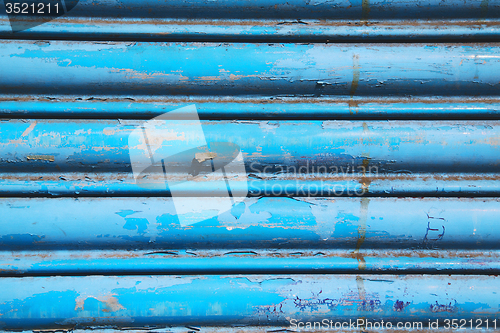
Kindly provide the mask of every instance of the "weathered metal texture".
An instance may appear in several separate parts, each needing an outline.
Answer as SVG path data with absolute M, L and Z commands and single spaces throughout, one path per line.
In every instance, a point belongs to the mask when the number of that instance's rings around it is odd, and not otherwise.
M 146 43 L 41 41 L 34 42 L 5 40 L 0 42 L 0 91 L 4 94 L 28 95 L 41 94 L 120 95 L 126 97 L 137 95 L 286 95 L 307 96 L 340 95 L 348 96 L 365 95 L 373 96 L 388 95 L 398 96 L 415 95 L 485 96 L 498 94 L 500 86 L 496 73 L 500 70 L 500 49 L 498 44 L 368 44 L 359 45 L 347 44 L 304 45 L 298 44 L 276 44 Z
M 351 320 L 422 323 L 422 327 L 396 327 L 396 331 L 436 332 L 430 321 L 446 328 L 446 319 L 460 319 L 475 329 L 478 323 L 500 326 L 498 293 L 500 265 L 499 201 L 500 193 L 500 80 L 500 3 L 490 0 L 441 1 L 437 0 L 291 0 L 287 1 L 205 0 L 81 0 L 72 11 L 50 22 L 13 34 L 7 17 L 0 12 L 0 330 L 140 329 L 163 328 L 167 331 L 285 331 L 294 328 L 289 321 Z M 190 225 L 190 214 L 177 214 L 164 172 L 147 174 L 149 188 L 136 183 L 132 173 L 130 154 L 145 155 L 145 147 L 129 146 L 129 134 L 145 120 L 193 103 L 197 107 L 207 142 L 230 142 L 240 147 L 248 176 L 235 173 L 226 175 L 236 192 L 248 188 L 248 198 L 223 213 L 212 207 L 202 210 Z M 203 180 L 186 183 L 176 195 L 214 200 L 227 193 L 227 183 L 214 181 L 209 174 Z M 162 144 L 188 147 L 191 141 L 192 120 L 177 120 L 177 127 Z M 179 178 L 193 167 L 192 159 L 178 160 L 168 174 Z M 373 331 L 366 325 L 350 331 Z
M 345 176 L 349 173 L 408 173 L 431 172 L 445 174 L 467 172 L 497 174 L 500 170 L 500 122 L 496 121 L 413 121 L 363 121 L 204 121 L 202 125 L 207 142 L 229 142 L 238 145 L 242 151 L 248 172 L 264 176 L 290 173 L 294 179 L 316 174 Z M 130 154 L 147 154 L 147 146 L 128 147 L 128 138 L 134 129 L 141 126 L 142 122 L 131 120 L 78 120 L 72 121 L 50 120 L 11 120 L 1 122 L 2 136 L 0 147 L 0 172 L 97 172 L 101 171 L 130 172 Z M 190 134 L 197 123 L 187 120 L 179 120 L 174 123 L 177 127 L 162 140 L 163 148 L 172 145 L 188 146 L 195 137 Z M 191 167 L 191 158 L 175 162 L 187 168 Z
M 0 38 L 110 40 L 197 41 L 274 41 L 303 42 L 359 41 L 374 40 L 378 41 L 423 40 L 446 41 L 455 40 L 488 41 L 500 39 L 500 6 L 496 1 L 480 0 L 453 1 L 423 0 L 401 1 L 364 0 L 274 1 L 208 1 L 163 0 L 159 1 L 96 1 L 80 0 L 77 6 L 64 16 L 53 21 L 20 32 L 12 33 L 6 14 L 0 14 Z
M 304 20 L 254 20 L 250 21 L 240 20 L 190 20 L 126 19 L 120 20 L 105 18 L 97 20 L 92 18 L 63 18 L 19 32 L 13 33 L 6 18 L 0 17 L 0 38 L 7 38 L 67 40 L 130 41 L 184 41 L 267 42 L 353 42 L 362 41 L 395 42 L 408 39 L 414 42 L 431 42 L 450 41 L 463 42 L 500 41 L 500 21 L 486 19 L 429 22 L 415 21 L 368 21 L 364 20 L 359 22 Z
M 2 278 L 3 291 L 0 295 L 1 329 L 67 329 L 93 326 L 113 328 L 128 327 L 152 327 L 183 326 L 192 327 L 220 325 L 280 325 L 290 328 L 290 320 L 320 322 L 324 319 L 340 322 L 365 318 L 371 321 L 390 322 L 395 325 L 399 322 L 420 322 L 428 328 L 429 320 L 442 322 L 450 317 L 476 320 L 489 321 L 490 329 L 500 310 L 496 293 L 500 287 L 498 276 L 450 276 L 414 275 L 400 276 L 388 275 L 380 277 L 369 275 L 347 276 L 294 275 L 256 276 L 195 276 L 61 277 Z
M 348 173 L 345 177 L 342 175 L 325 177 L 310 174 L 307 178 L 289 179 L 281 180 L 280 175 L 257 179 L 251 174 L 248 183 L 237 183 L 236 177 L 232 178 L 234 191 L 241 191 L 248 187 L 249 197 L 272 196 L 326 196 L 330 197 L 347 196 L 397 196 L 467 197 L 474 196 L 484 197 L 499 196 L 500 187 L 497 174 L 429 174 L 365 176 Z M 5 197 L 57 197 L 106 196 L 113 197 L 148 196 L 162 197 L 171 195 L 169 189 L 161 179 L 161 175 L 156 176 L 152 175 L 148 176 L 150 183 L 157 186 L 150 188 L 138 186 L 130 173 L 97 173 L 91 172 L 73 173 L 69 172 L 45 173 L 6 173 L 0 174 L 0 194 Z M 227 192 L 227 185 L 219 180 L 211 182 L 189 183 L 183 185 L 182 194 L 178 188 L 178 194 L 185 196 L 220 196 Z
M 37 118 L 48 119 L 52 118 L 103 119 L 150 119 L 169 111 L 195 104 L 200 119 L 241 120 L 364 120 L 398 120 L 402 119 L 421 120 L 462 120 L 481 119 L 500 120 L 500 99 L 493 97 L 476 98 L 472 97 L 448 97 L 392 98 L 388 96 L 378 97 L 330 97 L 326 96 L 318 97 L 238 97 L 210 96 L 153 98 L 140 96 L 125 98 L 118 96 L 91 97 L 55 95 L 47 96 L 4 96 L 0 97 L 0 115 L 5 118 Z
M 277 274 L 299 272 L 346 273 L 359 272 L 386 273 L 395 272 L 454 273 L 471 271 L 494 274 L 499 272 L 499 236 L 495 233 L 500 207 L 498 199 L 434 199 L 346 198 L 340 199 L 310 198 L 271 198 L 249 199 L 235 206 L 232 210 L 205 221 L 184 227 L 180 226 L 172 201 L 164 198 L 34 199 L 12 199 L 0 200 L 1 223 L 0 246 L 0 275 L 101 274 L 203 274 L 226 273 L 253 274 L 258 273 Z M 212 209 L 202 213 L 212 214 Z
M 171 200 L 167 198 L 74 198 L 46 199 L 5 198 L 0 201 L 1 222 L 0 245 L 3 250 L 82 249 L 163 249 L 170 250 L 239 248 L 254 249 L 274 248 L 289 249 L 361 249 L 427 249 L 500 250 L 500 235 L 496 227 L 500 206 L 498 199 L 477 198 L 421 199 L 375 198 L 250 198 L 236 205 L 229 211 L 192 225 L 181 226 Z M 208 215 L 214 208 L 199 213 Z
M 391 19 L 497 19 L 500 15 L 500 5 L 497 1 L 471 0 L 452 0 L 444 2 L 440 0 L 408 0 L 404 1 L 386 0 L 355 1 L 351 0 L 316 0 L 312 1 L 302 0 L 281 0 L 277 1 L 263 0 L 248 1 L 244 0 L 195 0 L 191 1 L 181 0 L 111 0 L 103 2 L 98 0 L 81 0 L 70 12 L 70 16 L 74 17 L 105 18 L 136 18 L 140 19 L 153 18 L 161 19 L 170 18 L 211 19 L 319 19 L 332 20 Z
M 250 176 L 250 196 L 274 195 L 301 196 L 375 195 L 390 196 L 406 195 L 461 196 L 479 195 L 484 196 L 498 195 L 499 147 L 500 126 L 497 121 L 418 121 L 365 121 L 205 121 L 203 125 L 205 136 L 209 142 L 230 142 L 239 146 L 244 156 L 246 171 Z M 79 120 L 71 121 L 49 120 L 10 120 L 1 123 L 2 134 L 0 154 L 0 192 L 3 196 L 104 195 L 126 196 L 143 195 L 149 196 L 170 195 L 169 188 L 165 185 L 163 173 L 151 174 L 148 181 L 161 185 L 152 189 L 136 185 L 131 173 L 129 153 L 146 154 L 146 147 L 128 147 L 128 137 L 133 129 L 142 123 L 134 120 Z M 220 195 L 226 191 L 225 182 L 186 182 L 180 189 L 187 196 Z M 191 137 L 183 135 L 193 126 L 190 121 L 178 120 L 178 130 L 164 144 L 189 145 Z M 192 168 L 191 159 L 175 162 L 181 173 Z M 246 186 L 239 174 L 230 174 L 236 186 Z M 173 170 L 170 176 L 177 177 Z
M 64 250 L 0 251 L 0 275 L 13 277 L 30 276 L 128 275 L 203 274 L 296 274 L 300 273 L 313 274 L 373 274 L 377 275 L 396 274 L 500 274 L 499 251 L 473 250 L 434 250 L 362 249 L 358 250 L 302 249 L 267 248 L 263 250 L 253 247 L 249 249 L 206 250 L 202 249 L 186 250 L 157 249 L 141 250 Z

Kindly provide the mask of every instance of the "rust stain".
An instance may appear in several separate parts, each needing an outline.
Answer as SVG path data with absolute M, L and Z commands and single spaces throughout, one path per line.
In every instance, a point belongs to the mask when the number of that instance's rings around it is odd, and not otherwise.
M 353 258 L 358 259 L 358 270 L 366 270 L 366 262 L 364 256 L 360 252 L 361 247 L 364 242 L 366 238 L 366 230 L 367 224 L 366 226 L 368 212 L 369 198 L 363 197 L 360 201 L 360 214 L 358 230 L 358 237 L 355 249 L 352 254 Z
M 55 156 L 53 155 L 30 155 L 26 157 L 28 161 L 29 160 L 37 160 L 53 162 L 55 161 Z
M 365 194 L 369 192 L 369 187 L 373 179 L 372 177 L 368 177 L 366 174 L 367 169 L 368 171 L 369 165 L 369 157 L 365 157 L 362 162 L 363 169 L 363 173 L 361 179 L 360 178 L 362 190 L 362 194 Z
M 484 20 L 486 17 L 488 12 L 488 8 L 489 0 L 482 0 L 482 1 L 480 5 L 480 20 Z
M 364 301 L 366 298 L 366 292 L 364 284 L 364 279 L 360 276 L 356 276 L 356 286 L 357 284 L 358 293 L 360 301 Z M 364 323 L 366 320 L 366 318 L 364 317 L 359 318 L 363 320 L 362 330 L 364 327 Z
M 353 107 L 357 108 L 360 104 L 354 101 L 354 96 L 358 87 L 359 83 L 360 72 L 359 59 L 359 55 L 355 54 L 353 56 L 353 80 L 352 78 L 350 93 L 349 108 Z
M 370 5 L 369 0 L 362 0 L 362 21 L 367 21 L 369 17 L 370 7 Z

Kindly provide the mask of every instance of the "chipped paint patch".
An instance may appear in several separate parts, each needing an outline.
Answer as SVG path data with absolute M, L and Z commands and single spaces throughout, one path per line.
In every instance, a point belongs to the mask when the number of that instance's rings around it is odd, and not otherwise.
M 111 294 L 107 295 L 94 295 L 90 296 L 90 295 L 79 296 L 75 301 L 75 311 L 80 310 L 85 310 L 84 306 L 86 300 L 91 299 L 95 299 L 99 301 L 105 305 L 106 309 L 101 310 L 104 312 L 114 312 L 125 309 L 118 301 L 115 294 Z
M 196 153 L 195 155 L 195 159 L 200 163 L 204 162 L 205 161 L 214 159 L 218 156 L 217 153 L 211 152 L 203 152 L 201 153 Z
M 268 132 L 275 133 L 276 131 L 276 129 L 280 127 L 280 123 L 275 121 L 270 121 L 268 122 L 259 122 L 259 128 L 263 130 L 264 133 L 270 133 Z
M 30 155 L 26 157 L 27 160 L 31 160 L 36 161 L 34 160 L 45 161 L 54 162 L 55 160 L 55 156 L 53 155 Z
M 22 133 L 21 137 L 25 137 L 29 135 L 33 130 L 35 127 L 37 123 L 35 120 L 34 122 L 30 124 L 28 128 Z

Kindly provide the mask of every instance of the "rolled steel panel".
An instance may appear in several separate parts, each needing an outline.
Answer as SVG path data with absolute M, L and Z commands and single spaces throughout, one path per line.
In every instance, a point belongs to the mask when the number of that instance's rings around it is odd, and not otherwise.
M 248 190 L 249 196 L 408 196 L 498 196 L 500 192 L 498 181 L 498 125 L 496 121 L 441 122 L 376 121 L 206 121 L 201 123 L 208 142 L 229 142 L 237 145 L 242 151 L 248 179 L 238 174 L 230 174 L 235 189 Z M 162 173 L 149 175 L 149 181 L 155 187 L 144 187 L 137 183 L 131 174 L 130 154 L 144 154 L 140 147 L 128 147 L 128 140 L 132 131 L 144 122 L 137 120 L 66 120 L 40 120 L 4 121 L 0 126 L 2 133 L 0 156 L 0 193 L 4 196 L 159 196 L 172 195 Z M 212 179 L 181 184 L 178 194 L 185 196 L 221 196 L 227 191 L 225 182 Z M 180 120 L 176 139 L 169 139 L 163 144 L 189 144 L 189 137 L 182 139 L 190 130 L 192 122 Z M 192 169 L 192 160 L 177 161 L 177 167 L 168 173 L 173 177 L 183 177 L 178 172 Z
M 153 18 L 162 19 L 166 18 L 213 19 L 327 19 L 348 20 L 385 19 L 403 19 L 412 18 L 428 20 L 433 19 L 479 19 L 498 18 L 500 14 L 500 5 L 495 1 L 486 2 L 482 0 L 467 0 L 463 1 L 453 0 L 445 2 L 438 0 L 411 0 L 403 1 L 389 0 L 352 1 L 346 0 L 316 0 L 312 1 L 300 0 L 279 1 L 261 0 L 248 1 L 244 0 L 220 0 L 216 1 L 206 0 L 187 1 L 183 0 L 160 1 L 150 0 L 111 0 L 103 2 L 96 0 L 81 0 L 69 12 L 70 17 L 111 18 L 132 18 L 140 19 Z
M 455 41 L 500 41 L 499 5 L 493 1 L 474 0 L 441 2 L 437 0 L 388 1 L 376 0 L 350 1 L 345 0 L 325 1 L 215 1 L 204 0 L 198 1 L 140 1 L 136 0 L 118 1 L 107 1 L 81 0 L 68 3 L 69 11 L 62 10 L 48 22 L 33 15 L 26 17 L 8 17 L 4 11 L 0 12 L 0 38 L 15 39 L 42 39 L 122 41 L 192 41 L 315 42 L 375 41 L 379 42 L 422 41 L 446 42 Z
M 107 249 L 161 249 L 165 250 L 210 249 L 231 249 L 235 248 L 252 249 L 280 248 L 285 249 L 348 249 L 352 251 L 363 249 L 390 249 L 409 250 L 414 249 L 499 250 L 500 236 L 496 226 L 500 208 L 499 199 L 475 198 L 436 198 L 418 199 L 378 198 L 250 198 L 237 204 L 229 211 L 217 211 L 218 215 L 211 215 L 216 208 L 207 208 L 200 213 L 210 217 L 190 225 L 179 224 L 179 217 L 170 198 L 91 198 L 29 199 L 5 198 L 0 201 L 1 222 L 0 245 L 2 251 L 76 249 L 80 250 Z M 189 219 L 191 211 L 184 216 Z M 194 205 L 198 198 L 192 198 Z
M 254 247 L 249 249 L 242 248 L 210 250 L 200 249 L 187 249 L 111 250 L 107 249 L 93 250 L 64 250 L 0 251 L 0 277 L 45 276 L 123 275 L 204 274 L 362 274 L 382 275 L 387 274 L 498 274 L 500 270 L 499 260 L 500 255 L 499 251 L 479 250 L 455 250 L 433 249 L 417 250 L 383 249 L 375 250 L 362 248 L 358 250 L 304 249 L 268 248 L 264 250 Z
M 69 96 L 57 96 L 51 97 L 34 95 L 21 98 L 17 96 L 8 96 L 0 97 L 0 115 L 6 118 L 79 119 L 151 119 L 172 110 L 195 104 L 201 120 L 227 119 L 256 120 L 374 120 L 398 120 L 402 119 L 417 120 L 477 120 L 481 119 L 500 120 L 500 100 L 496 98 L 437 97 L 425 98 L 399 98 L 383 97 L 379 98 L 349 97 L 331 98 L 327 97 L 295 98 L 291 97 L 273 98 L 224 97 L 210 96 L 205 97 L 151 98 L 140 96 L 132 98 L 122 98 L 118 96 L 105 96 L 101 98 Z
M 388 275 L 379 277 L 371 275 L 321 276 L 302 275 L 250 276 L 195 276 L 113 276 L 9 278 L 2 278 L 4 290 L 0 295 L 0 311 L 3 315 L 0 324 L 2 329 L 66 329 L 92 327 L 123 328 L 182 326 L 200 331 L 200 326 L 219 326 L 242 325 L 279 326 L 290 329 L 299 322 L 337 322 L 356 321 L 362 318 L 368 319 L 371 323 L 384 321 L 396 326 L 398 322 L 422 323 L 422 327 L 429 328 L 430 321 L 446 325 L 446 319 L 471 320 L 474 326 L 479 319 L 485 328 L 486 319 L 492 329 L 500 309 L 495 294 L 499 287 L 498 276 L 450 276 L 414 275 L 400 276 Z M 360 325 L 356 329 L 367 329 Z
M 499 141 L 500 125 L 498 121 L 439 122 L 423 121 L 369 121 L 363 122 L 345 121 L 206 121 L 201 123 L 207 142 L 227 142 L 237 145 L 242 151 L 247 172 L 261 177 L 283 175 L 293 179 L 315 174 L 325 177 L 347 177 L 351 175 L 376 176 L 380 174 L 394 174 L 429 173 L 446 174 L 459 173 L 496 174 L 500 169 Z M 146 154 L 146 149 L 140 145 L 129 147 L 128 139 L 134 129 L 142 127 L 143 121 L 105 120 L 35 120 L 29 121 L 11 120 L 0 123 L 2 134 L 0 146 L 0 172 L 49 172 L 53 173 L 72 172 L 130 172 L 130 154 Z M 177 126 L 176 130 L 163 139 L 162 149 L 166 149 L 171 145 L 188 145 L 197 138 L 192 135 L 197 123 L 189 120 L 172 122 Z M 189 170 L 192 160 L 188 159 L 176 161 Z
M 0 14 L 0 264 L 0 330 L 167 329 L 171 331 L 276 331 L 301 330 L 292 323 L 314 322 L 321 331 L 326 324 L 356 322 L 355 330 L 388 332 L 382 321 L 404 331 L 434 332 L 457 323 L 464 328 L 498 330 L 500 308 L 497 299 L 500 247 L 497 219 L 500 207 L 499 138 L 500 3 L 484 0 L 443 1 L 437 0 L 297 0 L 285 1 L 138 0 L 64 1 L 75 8 L 49 22 L 38 24 L 35 19 L 19 32 L 2 10 Z M 183 180 L 214 165 L 204 158 L 195 166 L 187 155 L 141 176 L 148 179 L 147 187 L 132 172 L 133 156 L 147 156 L 144 146 L 131 144 L 130 134 L 147 120 L 195 103 L 204 140 L 240 148 L 246 170 L 224 174 L 224 182 L 207 173 L 203 179 L 184 183 L 175 191 L 164 183 L 166 179 Z M 189 147 L 200 141 L 192 132 L 199 122 L 181 120 L 160 147 Z M 248 192 L 246 199 L 227 210 L 204 204 L 238 192 Z M 176 210 L 179 197 L 197 208 L 196 214 Z
M 500 50 L 497 44 L 365 44 L 361 45 L 345 44 L 310 45 L 292 44 L 275 44 L 152 43 L 33 41 L 9 41 L 3 40 L 0 45 L 0 91 L 4 94 L 75 94 L 96 96 L 113 94 L 132 97 L 136 95 L 216 95 L 220 96 L 265 95 L 326 96 L 333 95 L 356 96 L 376 96 L 387 95 L 396 96 L 417 95 L 480 96 L 497 95 L 500 87 L 496 74 L 500 68 Z
M 235 19 L 175 19 L 127 18 L 123 19 L 111 18 L 64 17 L 25 30 L 13 32 L 8 19 L 0 17 L 0 38 L 36 40 L 42 39 L 59 40 L 128 41 L 170 42 L 174 41 L 211 42 L 215 41 L 234 42 L 301 42 L 305 43 L 360 42 L 398 42 L 402 41 L 423 42 L 500 42 L 500 23 L 499 19 L 483 19 L 478 16 L 474 19 L 429 21 L 412 19 L 395 21 L 391 19 L 363 21 L 300 19 L 295 18 L 278 20 L 274 19 L 247 20 Z
M 500 186 L 497 174 L 413 174 L 368 176 L 347 173 L 330 177 L 312 176 L 301 178 L 283 180 L 280 176 L 262 178 L 251 174 L 247 182 L 237 182 L 238 177 L 231 178 L 235 190 L 239 192 L 248 190 L 248 197 L 271 196 L 275 197 L 292 196 L 304 197 L 313 196 L 339 197 L 344 196 L 357 197 L 364 196 L 399 197 L 403 196 L 422 197 L 500 197 Z M 144 196 L 163 197 L 171 195 L 171 191 L 165 184 L 163 176 L 149 176 L 150 184 L 156 185 L 148 188 L 137 184 L 131 173 L 95 173 L 91 172 L 73 173 L 35 173 L 0 173 L 0 194 L 5 197 L 125 197 Z M 227 194 L 227 184 L 222 181 L 186 183 L 177 192 L 178 196 L 196 197 L 222 196 Z

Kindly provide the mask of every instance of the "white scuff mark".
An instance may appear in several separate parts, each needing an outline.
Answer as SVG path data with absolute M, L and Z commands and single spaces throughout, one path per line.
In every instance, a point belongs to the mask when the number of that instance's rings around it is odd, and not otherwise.
M 80 129 L 76 131 L 75 130 L 75 135 L 86 134 L 91 134 L 91 129 L 86 130 L 84 129 Z M 107 127 L 105 130 L 104 128 L 104 133 L 106 134 Z
M 316 221 L 316 225 L 314 228 L 315 233 L 323 240 L 326 240 L 332 236 L 335 230 L 336 222 L 335 216 L 337 212 L 334 209 L 332 212 L 332 208 L 334 208 L 334 205 L 330 205 L 318 202 L 317 204 L 311 204 L 311 211 Z
M 272 214 L 266 211 L 255 213 L 251 212 L 250 207 L 256 203 L 260 198 L 247 198 L 239 204 L 245 204 L 244 211 L 238 218 L 231 213 L 231 211 L 227 211 L 219 215 L 218 222 L 219 220 L 220 224 L 228 230 L 239 229 L 245 229 L 252 226 L 261 226 L 265 224 L 272 216 Z
M 37 123 L 35 120 L 34 122 L 30 124 L 28 128 L 22 133 L 21 137 L 25 137 L 31 133 L 35 127 Z
M 208 152 L 204 152 L 202 153 L 196 153 L 195 155 L 195 159 L 200 163 L 205 162 L 203 161 L 211 160 L 217 157 L 217 153 Z
M 473 55 L 469 56 L 469 58 L 478 59 L 495 58 L 500 58 L 500 56 L 498 55 Z
M 271 132 L 271 133 L 275 134 L 276 129 L 280 126 L 279 122 L 274 122 L 268 121 L 270 122 L 259 122 L 259 128 L 263 130 L 263 131 L 267 133 Z
M 186 139 L 185 133 L 181 130 L 177 130 L 171 129 L 166 121 L 149 121 L 147 125 L 143 129 L 144 136 L 139 145 L 136 146 L 135 149 L 141 150 L 148 154 L 155 154 L 158 150 L 162 148 L 169 147 L 169 151 L 173 149 L 172 146 L 172 141 L 185 141 Z M 190 129 L 185 127 L 185 131 Z

